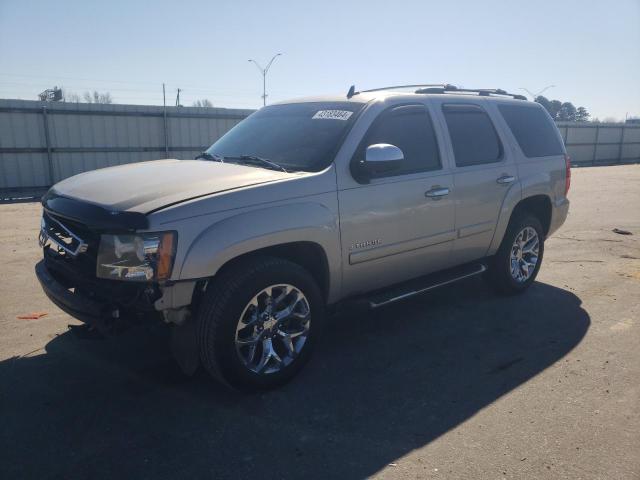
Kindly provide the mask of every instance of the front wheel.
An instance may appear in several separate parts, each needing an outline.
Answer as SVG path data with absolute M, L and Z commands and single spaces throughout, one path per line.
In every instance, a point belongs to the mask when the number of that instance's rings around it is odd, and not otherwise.
M 521 293 L 529 287 L 535 279 L 541 266 L 544 250 L 544 235 L 542 225 L 536 216 L 525 214 L 513 218 L 508 227 L 500 247 L 491 262 L 488 277 L 491 283 L 500 293 L 509 294 Z
M 205 367 L 213 376 L 238 389 L 249 391 L 273 388 L 287 382 L 302 368 L 309 358 L 323 322 L 324 307 L 321 293 L 312 276 L 300 266 L 284 259 L 261 257 L 240 265 L 218 278 L 207 292 L 198 314 L 198 331 L 200 355 Z

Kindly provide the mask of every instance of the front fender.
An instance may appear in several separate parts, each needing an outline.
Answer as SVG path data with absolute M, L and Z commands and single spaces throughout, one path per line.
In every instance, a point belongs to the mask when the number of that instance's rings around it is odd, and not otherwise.
M 322 247 L 326 255 L 329 268 L 329 302 L 339 293 L 341 277 L 341 254 L 337 214 L 333 213 L 326 205 L 312 202 L 304 202 L 271 207 L 260 208 L 225 218 L 202 231 L 192 243 L 187 252 L 180 271 L 180 279 L 190 279 L 210 277 L 216 274 L 225 263 L 239 256 L 263 248 L 292 242 L 305 241 L 316 243 Z

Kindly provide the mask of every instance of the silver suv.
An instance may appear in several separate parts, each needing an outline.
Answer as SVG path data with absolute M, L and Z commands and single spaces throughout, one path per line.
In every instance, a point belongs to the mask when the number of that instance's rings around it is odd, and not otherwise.
M 218 380 L 244 390 L 272 388 L 292 378 L 309 358 L 322 329 L 326 313 L 354 299 L 376 308 L 463 278 L 481 274 L 500 292 L 512 294 L 527 290 L 540 270 L 545 240 L 566 220 L 569 203 L 570 165 L 561 136 L 543 107 L 501 90 L 463 90 L 447 85 L 419 85 L 356 92 L 353 86 L 346 96 L 296 100 L 262 108 L 232 129 L 195 160 L 159 160 L 86 172 L 58 183 L 44 196 L 40 242 L 45 256 L 35 269 L 46 295 L 63 310 L 107 334 L 155 316 L 172 326 L 172 352 L 185 372 L 191 373 L 201 364 Z

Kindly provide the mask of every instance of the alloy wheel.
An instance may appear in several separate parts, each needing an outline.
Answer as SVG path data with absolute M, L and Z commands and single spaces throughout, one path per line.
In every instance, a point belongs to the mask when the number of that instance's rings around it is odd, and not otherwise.
M 539 237 L 535 229 L 530 226 L 526 226 L 516 236 L 511 249 L 510 258 L 510 272 L 513 279 L 520 283 L 526 282 L 533 274 L 538 263 L 539 249 L 540 244 Z
M 293 362 L 302 350 L 308 338 L 311 321 L 309 302 L 303 293 L 293 285 L 279 284 L 266 287 L 253 297 L 244 309 L 238 321 L 235 336 L 236 351 L 244 366 L 254 373 L 267 375 L 278 372 Z

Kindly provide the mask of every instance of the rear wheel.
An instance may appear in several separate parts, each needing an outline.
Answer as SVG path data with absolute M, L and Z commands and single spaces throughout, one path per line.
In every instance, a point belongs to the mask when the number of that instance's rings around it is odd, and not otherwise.
M 499 249 L 491 262 L 488 277 L 491 283 L 499 292 L 507 294 L 516 294 L 524 291 L 532 284 L 536 277 L 540 268 L 544 251 L 544 235 L 542 226 L 538 218 L 530 214 L 518 214 L 511 220 Z
M 323 322 L 324 307 L 321 293 L 312 276 L 300 266 L 286 260 L 276 258 L 260 257 L 244 263 L 218 278 L 207 292 L 198 314 L 198 336 L 200 353 L 204 366 L 213 376 L 234 387 L 243 390 L 261 390 L 276 387 L 288 381 L 302 368 L 309 358 Z

